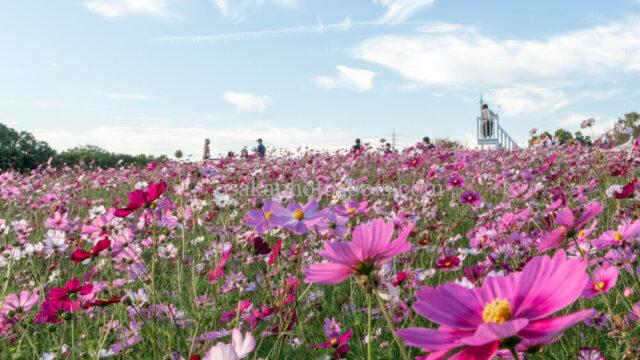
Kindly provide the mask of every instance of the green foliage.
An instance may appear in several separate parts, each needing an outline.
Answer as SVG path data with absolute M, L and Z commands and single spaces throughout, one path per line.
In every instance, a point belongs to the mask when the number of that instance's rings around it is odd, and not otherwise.
M 606 137 L 615 145 L 619 145 L 624 143 L 629 140 L 629 134 L 627 131 L 631 132 L 633 138 L 637 138 L 640 134 L 640 113 L 636 112 L 629 112 L 624 115 L 624 117 L 618 119 L 615 126 L 612 130 L 607 133 Z
M 573 140 L 573 134 L 565 129 L 560 128 L 555 131 L 554 136 L 559 140 L 561 144 L 566 144 Z
M 52 165 L 59 165 L 65 164 L 69 165 L 82 164 L 89 166 L 105 168 L 109 167 L 134 165 L 142 166 L 154 161 L 167 161 L 165 156 L 157 157 L 142 155 L 132 155 L 113 153 L 96 146 L 88 145 L 66 150 L 58 154 L 45 141 L 39 141 L 30 133 L 25 131 L 19 132 L 5 125 L 0 123 L 0 171 L 14 169 L 22 172 L 32 170 L 52 159 Z
M 70 165 L 75 164 L 82 164 L 93 167 L 107 168 L 112 167 L 133 165 L 142 166 L 154 161 L 165 161 L 167 157 L 156 158 L 152 156 L 142 155 L 132 155 L 113 153 L 96 146 L 90 145 L 86 145 L 63 151 L 54 157 L 53 165 L 57 165 L 66 164 Z
M 452 139 L 446 138 L 437 138 L 439 139 L 435 139 L 435 144 L 440 147 L 444 148 L 453 149 L 458 149 L 464 147 L 457 141 Z
M 24 171 L 33 169 L 46 162 L 55 155 L 55 151 L 45 141 L 39 141 L 30 133 L 24 131 L 19 132 L 0 123 L 0 170 L 14 169 Z
M 590 146 L 594 143 L 593 142 L 590 136 L 587 136 L 583 135 L 581 131 L 577 131 L 574 135 L 574 141 L 579 144 L 586 146 Z

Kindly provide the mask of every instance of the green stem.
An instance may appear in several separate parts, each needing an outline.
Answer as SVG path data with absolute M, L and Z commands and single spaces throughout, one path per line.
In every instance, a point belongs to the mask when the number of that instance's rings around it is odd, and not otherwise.
M 388 325 L 390 330 L 391 331 L 395 341 L 398 346 L 402 356 L 403 360 L 409 360 L 409 358 L 404 347 L 404 345 L 397 335 L 396 331 L 391 318 L 387 310 L 383 301 L 378 294 L 374 292 L 374 293 Z
M 517 352 L 515 346 L 511 346 L 510 348 L 509 346 L 509 349 L 513 356 L 514 360 L 520 360 Z
M 367 359 L 370 360 L 372 359 L 371 348 L 372 339 L 371 334 L 372 326 L 372 310 L 371 295 L 370 293 L 366 293 L 367 302 L 368 306 L 367 323 Z

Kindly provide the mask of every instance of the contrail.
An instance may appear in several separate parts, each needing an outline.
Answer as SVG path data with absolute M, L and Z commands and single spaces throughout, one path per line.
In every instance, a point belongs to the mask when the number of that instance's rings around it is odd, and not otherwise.
M 397 25 L 423 25 L 429 23 L 424 21 L 412 21 L 382 22 L 378 20 L 372 21 L 353 22 L 349 17 L 341 22 L 337 23 L 309 25 L 294 27 L 243 32 L 207 35 L 198 35 L 176 36 L 161 37 L 150 39 L 151 42 L 158 43 L 181 43 L 185 44 L 202 43 L 212 43 L 239 40 L 246 40 L 259 38 L 278 37 L 292 36 L 306 34 L 319 34 L 333 32 L 342 32 L 347 31 L 353 28 L 362 27 L 392 26 Z

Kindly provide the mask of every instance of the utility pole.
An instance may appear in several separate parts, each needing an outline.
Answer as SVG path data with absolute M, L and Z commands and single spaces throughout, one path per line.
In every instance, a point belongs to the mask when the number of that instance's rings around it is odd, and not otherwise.
M 396 132 L 394 128 L 392 131 L 392 146 L 395 151 L 396 148 Z

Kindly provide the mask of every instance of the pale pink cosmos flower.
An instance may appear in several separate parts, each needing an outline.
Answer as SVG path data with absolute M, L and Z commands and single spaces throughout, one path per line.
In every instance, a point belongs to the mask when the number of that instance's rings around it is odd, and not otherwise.
M 421 315 L 439 325 L 439 329 L 408 328 L 398 331 L 398 335 L 409 345 L 421 348 L 430 353 L 429 359 L 442 359 L 455 354 L 450 358 L 485 360 L 492 359 L 499 349 L 509 343 L 522 350 L 555 341 L 562 331 L 589 318 L 595 313 L 593 309 L 584 310 L 556 317 L 549 316 L 573 303 L 580 295 L 588 280 L 586 272 L 587 260 L 567 259 L 564 250 L 559 250 L 553 258 L 545 255 L 534 258 L 525 266 L 522 272 L 515 272 L 505 276 L 486 277 L 481 288 L 468 289 L 452 282 L 434 288 L 426 287 L 418 292 L 414 309 Z
M 10 294 L 6 297 L 0 310 L 0 314 L 7 316 L 8 318 L 13 316 L 14 314 L 23 313 L 29 312 L 38 301 L 39 298 L 37 293 L 24 290 L 19 293 Z
M 368 223 L 362 224 L 356 227 L 353 232 L 352 241 L 348 242 L 324 242 L 324 250 L 320 252 L 321 256 L 329 260 L 329 262 L 314 264 L 305 270 L 305 283 L 336 284 L 341 282 L 353 275 L 367 275 L 397 255 L 410 250 L 412 245 L 406 240 L 414 225 L 405 226 L 401 231 L 393 242 L 394 222 L 386 222 L 382 219 L 377 219 Z
M 234 329 L 232 332 L 232 340 L 231 344 L 220 342 L 207 351 L 202 360 L 238 360 L 247 357 L 254 349 L 256 344 L 255 339 L 250 332 L 246 332 L 244 338 L 238 329 Z

